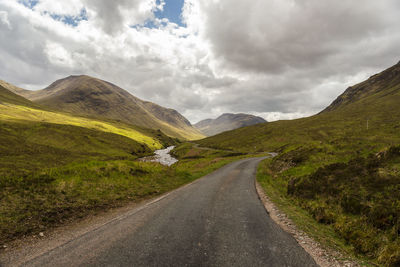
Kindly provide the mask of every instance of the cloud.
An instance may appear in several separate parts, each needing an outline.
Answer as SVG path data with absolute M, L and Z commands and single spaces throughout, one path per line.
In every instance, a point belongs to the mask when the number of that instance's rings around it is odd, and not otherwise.
M 205 37 L 210 41 L 215 56 L 223 60 L 225 67 L 237 68 L 241 71 L 252 71 L 266 73 L 284 73 L 292 68 L 297 69 L 315 67 L 320 67 L 336 57 L 350 56 L 354 47 L 370 43 L 376 38 L 383 38 L 388 34 L 387 30 L 394 27 L 393 22 L 398 25 L 397 15 L 393 8 L 393 1 L 364 1 L 362 6 L 358 1 L 342 1 L 338 2 L 322 0 L 287 0 L 255 1 L 251 4 L 241 0 L 232 0 L 230 1 L 204 1 L 208 3 L 202 5 L 202 12 L 207 15 L 205 25 Z
M 0 11 L 0 22 L 1 24 L 6 26 L 9 30 L 12 30 L 12 27 L 10 22 L 8 18 L 8 13 L 5 11 Z
M 164 8 L 168 1 L 148 0 L 82 0 L 60 1 L 40 0 L 35 4 L 22 4 L 16 0 L 0 0 L 0 58 L 6 63 L 0 70 L 0 78 L 19 85 L 35 89 L 42 88 L 57 79 L 73 74 L 87 74 L 110 81 L 128 90 L 137 96 L 180 111 L 193 122 L 209 117 L 215 117 L 225 112 L 245 112 L 263 116 L 266 120 L 289 119 L 318 113 L 346 88 L 399 61 L 400 33 L 400 23 L 398 19 L 400 4 L 394 0 L 364 0 L 362 5 L 356 0 L 335 2 L 326 0 L 271 0 L 267 1 L 223 0 L 185 0 L 182 16 L 184 27 L 156 18 L 153 13 Z M 145 27 L 150 20 L 155 27 Z
M 34 10 L 39 12 L 43 14 L 43 13 L 47 13 L 60 15 L 67 16 L 74 16 L 79 15 L 81 11 L 84 7 L 84 3 L 80 0 L 57 1 L 52 0 L 40 0 L 33 8 Z
M 114 35 L 126 31 L 129 26 L 139 24 L 143 24 L 146 20 L 154 18 L 154 12 L 159 9 L 162 9 L 163 2 L 159 3 L 155 0 L 116 0 L 112 1 L 106 0 L 85 0 L 84 2 L 93 15 L 93 18 L 100 27 L 108 34 Z

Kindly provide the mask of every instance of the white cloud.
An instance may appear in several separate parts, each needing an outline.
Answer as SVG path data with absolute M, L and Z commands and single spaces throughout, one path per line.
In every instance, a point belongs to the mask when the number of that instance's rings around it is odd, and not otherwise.
M 47 56 L 47 57 L 51 64 L 56 65 L 54 66 L 64 67 L 72 69 L 74 67 L 75 63 L 73 60 L 71 53 L 65 49 L 62 45 L 58 43 L 54 43 L 47 41 L 45 47 L 44 51 Z
M 41 13 L 45 13 L 47 12 L 53 14 L 68 16 L 77 16 L 82 12 L 80 11 L 84 8 L 84 4 L 82 0 L 72 0 L 64 1 L 44 0 L 40 0 L 34 8 L 34 10 L 39 12 Z
M 8 18 L 8 13 L 5 11 L 0 11 L 0 22 L 1 24 L 6 26 L 9 30 L 12 30 L 12 27 L 10 22 Z
M 96 24 L 108 34 L 112 35 L 121 34 L 128 30 L 129 26 L 143 23 L 149 19 L 154 18 L 153 12 L 158 9 L 162 9 L 162 3 L 158 4 L 156 0 L 116 0 L 112 1 L 108 0 L 81 0 L 84 2 L 90 16 Z

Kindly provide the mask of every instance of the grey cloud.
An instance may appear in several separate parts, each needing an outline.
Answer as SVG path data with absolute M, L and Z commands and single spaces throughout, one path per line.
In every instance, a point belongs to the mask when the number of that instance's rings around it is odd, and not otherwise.
M 0 54 L 3 65 L 0 69 L 0 79 L 4 79 L 19 84 L 43 84 L 43 77 L 51 76 L 52 71 L 47 73 L 49 64 L 45 55 L 44 56 L 44 51 L 46 36 L 40 32 L 36 31 L 34 27 L 30 25 L 27 18 L 21 17 L 16 13 L 10 10 L 9 9 L 8 14 L 10 22 L 13 26 L 13 30 L 12 31 L 0 29 Z
M 190 50 L 180 53 L 181 46 L 166 46 L 176 60 L 169 62 L 168 57 L 155 53 L 153 47 L 145 42 L 140 43 L 126 34 L 126 10 L 132 9 L 132 20 L 140 21 L 152 15 L 135 11 L 140 1 L 83 0 L 89 11 L 96 15 L 90 18 L 89 24 L 99 27 L 108 34 L 113 34 L 117 38 L 125 34 L 120 44 L 121 51 L 111 51 L 98 40 L 76 39 L 60 34 L 51 27 L 37 25 L 18 12 L 0 3 L 0 11 L 6 12 L 12 30 L 0 22 L 0 57 L 5 64 L 0 70 L 0 78 L 21 86 L 28 85 L 38 88 L 71 74 L 87 74 L 115 83 L 143 99 L 152 101 L 164 106 L 177 109 L 194 122 L 207 117 L 216 117 L 223 112 L 245 112 L 257 114 L 277 114 L 285 118 L 298 114 L 312 114 L 321 110 L 348 86 L 400 61 L 400 23 L 398 17 L 400 6 L 398 1 L 386 0 L 378 1 L 364 0 L 362 6 L 358 0 L 339 1 L 315 0 L 246 1 L 242 0 L 199 1 L 204 32 L 198 34 L 199 41 L 210 46 L 211 51 Z M 46 52 L 47 43 L 55 43 L 67 52 L 71 65 L 55 64 Z M 106 36 L 105 40 L 113 40 L 113 36 Z M 134 52 L 127 56 L 123 50 Z
M 1 24 L 0 26 L 5 26 L 10 30 L 12 30 L 12 27 L 10 22 L 8 18 L 8 13 L 4 11 L 0 11 L 0 24 Z
M 238 0 L 222 1 L 217 5 L 204 5 L 204 12 L 208 14 L 206 35 L 212 43 L 215 55 L 226 61 L 225 67 L 236 67 L 243 71 L 254 71 L 266 73 L 283 73 L 293 68 L 301 68 L 320 67 L 341 56 L 352 52 L 354 46 L 359 46 L 376 36 L 381 37 L 386 35 L 394 17 L 398 15 L 398 10 L 393 10 L 394 2 L 386 0 L 382 1 L 366 0 L 361 5 L 359 1 L 354 0 L 350 1 L 305 0 L 289 1 L 255 1 L 250 4 L 246 1 Z

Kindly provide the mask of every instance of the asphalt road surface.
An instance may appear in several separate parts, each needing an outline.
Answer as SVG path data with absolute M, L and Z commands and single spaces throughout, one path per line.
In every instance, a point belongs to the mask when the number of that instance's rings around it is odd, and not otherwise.
M 188 185 L 152 202 L 137 207 L 126 214 L 104 225 L 25 263 L 25 266 L 303 266 L 317 266 L 313 259 L 303 250 L 291 236 L 279 228 L 269 217 L 257 195 L 254 184 L 256 168 L 261 158 L 241 160 L 228 165 Z

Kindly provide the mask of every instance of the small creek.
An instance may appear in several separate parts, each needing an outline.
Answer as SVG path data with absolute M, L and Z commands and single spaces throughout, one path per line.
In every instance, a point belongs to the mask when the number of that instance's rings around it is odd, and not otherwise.
M 169 154 L 174 148 L 174 146 L 171 146 L 165 149 L 157 150 L 154 153 L 156 154 L 153 156 L 143 158 L 139 159 L 142 161 L 149 162 L 157 162 L 163 165 L 170 166 L 178 161 L 178 160 L 174 158 Z

